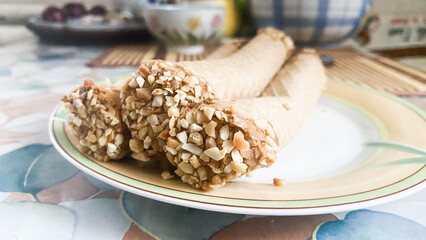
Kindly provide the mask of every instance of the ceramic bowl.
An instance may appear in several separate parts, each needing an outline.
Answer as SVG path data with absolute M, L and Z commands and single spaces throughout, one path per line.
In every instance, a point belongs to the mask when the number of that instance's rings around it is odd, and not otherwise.
M 339 43 L 353 36 L 364 15 L 371 5 L 371 0 L 290 0 L 274 0 L 262 1 L 250 0 L 250 7 L 253 18 L 259 27 L 272 26 L 283 30 L 293 38 L 298 44 L 319 45 L 326 45 Z
M 169 48 L 183 54 L 201 54 L 204 50 L 204 45 L 218 40 L 220 36 L 220 32 L 223 18 L 224 18 L 224 9 L 220 7 L 181 5 L 151 5 L 142 11 L 143 12 L 148 28 L 158 39 L 166 44 L 168 48 Z

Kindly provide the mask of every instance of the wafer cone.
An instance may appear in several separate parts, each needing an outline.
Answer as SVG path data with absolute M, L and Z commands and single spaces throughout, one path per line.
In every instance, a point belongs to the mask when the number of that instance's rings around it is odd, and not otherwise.
M 294 137 L 307 120 L 315 105 L 322 91 L 325 87 L 326 77 L 325 70 L 320 59 L 315 51 L 311 49 L 304 49 L 294 57 L 291 60 L 277 75 L 266 88 L 260 98 L 240 100 L 237 100 L 231 104 L 235 109 L 239 109 L 242 115 L 260 119 L 265 119 L 269 121 L 273 127 L 278 138 L 280 148 L 286 146 L 290 140 Z
M 306 106 L 313 106 L 316 101 L 315 95 L 311 95 L 312 98 L 305 98 L 300 94 L 307 94 L 307 92 L 318 93 L 318 85 L 311 85 L 307 88 L 300 89 L 304 84 L 295 84 L 299 81 L 312 81 L 311 78 L 315 76 L 314 72 L 318 73 L 318 80 L 316 83 L 321 85 L 325 76 L 324 69 L 321 62 L 319 62 L 314 50 L 305 48 L 288 62 L 276 75 L 262 93 L 263 98 L 254 99 L 248 100 L 248 99 L 237 101 L 237 105 L 241 108 L 248 108 L 243 111 L 249 114 L 268 116 L 277 116 L 272 118 L 270 122 L 277 122 L 272 126 L 276 126 L 280 121 L 285 122 L 290 122 L 290 125 L 282 125 L 277 131 L 280 141 L 280 146 L 283 147 L 291 140 L 303 124 L 303 121 L 293 121 L 294 118 L 299 117 L 300 111 L 300 107 L 290 113 L 285 111 L 277 111 L 275 105 L 279 104 L 291 109 L 293 104 L 301 104 L 294 101 L 302 99 L 315 101 L 313 103 L 305 102 Z M 218 59 L 226 57 L 239 50 L 247 41 L 232 41 L 225 43 L 208 56 L 209 59 Z M 308 65 L 312 76 L 303 73 Z M 303 113 L 308 114 L 312 112 L 305 108 Z M 264 98 L 269 96 L 282 96 L 279 98 Z M 306 119 L 306 116 L 300 116 L 301 119 Z M 267 102 L 272 101 L 272 106 Z M 260 107 L 250 107 L 260 105 Z M 261 106 L 271 106 L 265 108 Z M 281 106 L 277 108 L 281 110 Z
M 72 135 L 79 140 L 77 147 L 83 152 L 92 156 L 98 160 L 105 161 L 120 159 L 129 153 L 128 143 L 129 135 L 127 128 L 122 122 L 120 112 L 121 108 L 121 104 L 119 96 L 122 82 L 112 85 L 108 82 L 103 86 L 98 86 L 90 80 L 85 80 L 83 84 L 72 90 L 70 94 L 64 98 L 66 113 L 66 123 Z
M 257 98 L 237 100 L 226 102 L 217 101 L 204 104 L 191 108 L 187 107 L 181 113 L 177 121 L 176 129 L 177 135 L 167 137 L 167 157 L 171 164 L 177 167 L 176 173 L 185 182 L 196 188 L 210 190 L 222 186 L 227 182 L 260 167 L 269 167 L 276 159 L 276 151 L 285 146 L 297 133 L 308 117 L 320 95 L 326 80 L 325 71 L 318 56 L 313 50 L 305 49 L 300 53 L 278 73 L 268 87 L 270 95 Z M 277 86 L 286 89 L 278 94 L 272 93 Z M 190 126 L 186 128 L 181 126 Z
M 293 41 L 283 33 L 279 31 L 271 29 L 260 30 L 256 37 L 255 37 L 236 52 L 225 58 L 194 62 L 182 62 L 180 64 L 198 76 L 202 76 L 213 88 L 216 97 L 224 101 L 229 100 L 259 96 L 262 91 L 289 56 L 294 48 Z
M 164 151 L 167 137 L 176 135 L 171 129 L 182 108 L 188 106 L 193 107 L 201 103 L 208 103 L 215 98 L 223 98 L 227 100 L 242 97 L 251 97 L 258 96 L 284 61 L 293 48 L 293 41 L 282 32 L 272 29 L 262 29 L 257 36 L 238 51 L 225 59 L 181 63 L 177 64 L 159 60 L 150 61 L 139 67 L 138 71 L 126 83 L 120 96 L 122 103 L 122 120 L 128 127 L 132 136 L 129 145 L 133 153 L 133 157 L 142 161 L 147 161 L 158 154 Z

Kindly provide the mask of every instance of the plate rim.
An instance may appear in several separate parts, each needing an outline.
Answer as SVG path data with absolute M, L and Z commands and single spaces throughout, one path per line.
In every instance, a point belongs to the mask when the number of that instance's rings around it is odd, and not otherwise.
M 172 196 L 129 185 L 116 179 L 107 176 L 83 164 L 68 153 L 62 146 L 57 138 L 54 126 L 56 119 L 56 115 L 63 104 L 62 102 L 55 108 L 50 117 L 49 122 L 49 136 L 56 149 L 72 164 L 84 172 L 96 178 L 109 184 L 129 192 L 156 200 L 177 205 L 205 210 L 240 214 L 263 215 L 299 215 L 320 214 L 334 212 L 339 212 L 368 207 L 396 200 L 402 198 L 420 190 L 426 186 L 426 179 L 408 186 L 398 191 L 388 194 L 363 200 L 329 205 L 304 207 L 260 207 L 231 205 L 187 199 L 176 196 Z M 379 90 L 338 79 L 331 79 L 332 81 L 374 92 L 385 97 L 395 101 L 407 107 L 411 110 L 418 114 L 421 118 L 426 119 L 426 112 L 406 100 Z M 421 172 L 426 172 L 425 165 L 413 174 L 404 179 L 385 187 L 391 187 L 401 182 L 416 176 Z M 281 203 L 285 202 L 316 201 L 314 200 L 275 200 L 268 203 L 275 202 Z M 120 174 L 105 168 L 97 163 L 97 165 L 114 174 Z M 219 198 L 217 197 L 204 195 L 204 197 L 211 198 Z M 256 200 L 239 200 L 242 201 L 258 201 Z M 173 191 L 181 192 L 182 191 L 171 189 Z M 352 196 L 358 195 L 363 193 L 357 193 Z M 372 191 L 380 190 L 384 188 L 380 188 Z M 191 195 L 197 193 L 186 193 Z M 333 198 L 324 198 L 328 200 Z M 144 184 L 152 184 L 140 182 Z M 123 175 L 124 178 L 129 178 Z M 134 181 L 138 180 L 130 179 Z

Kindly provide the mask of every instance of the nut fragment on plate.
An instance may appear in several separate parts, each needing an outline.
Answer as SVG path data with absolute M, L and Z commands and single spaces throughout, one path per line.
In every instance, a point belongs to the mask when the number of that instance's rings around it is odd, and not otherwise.
M 122 122 L 120 113 L 121 107 L 119 95 L 120 93 L 118 85 L 112 85 L 108 82 L 103 86 L 97 86 L 92 80 L 85 80 L 83 84 L 75 88 L 66 96 L 62 99 L 65 103 L 66 117 L 66 123 L 70 129 L 73 136 L 79 140 L 79 148 L 85 153 L 92 156 L 96 159 L 102 161 L 106 161 L 119 159 L 129 154 L 129 148 L 128 146 L 129 136 L 127 128 Z
M 165 180 L 169 180 L 174 178 L 174 175 L 170 174 L 170 172 L 166 170 L 161 172 L 161 177 Z
M 285 185 L 286 184 L 285 180 L 277 178 L 273 178 L 273 182 L 274 186 L 281 187 Z

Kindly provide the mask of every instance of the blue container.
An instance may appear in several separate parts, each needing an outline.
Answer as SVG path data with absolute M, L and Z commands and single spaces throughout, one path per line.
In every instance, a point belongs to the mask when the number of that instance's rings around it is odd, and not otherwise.
M 371 0 L 251 0 L 250 5 L 253 18 L 259 27 L 271 26 L 283 30 L 289 35 L 299 44 L 308 45 L 326 45 L 339 43 L 353 36 L 357 31 L 357 29 L 363 17 L 371 5 Z

